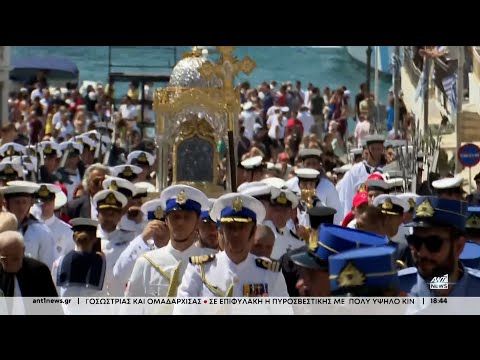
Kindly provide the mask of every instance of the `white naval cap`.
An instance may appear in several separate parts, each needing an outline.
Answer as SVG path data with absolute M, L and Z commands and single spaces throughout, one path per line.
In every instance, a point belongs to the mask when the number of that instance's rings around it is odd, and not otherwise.
M 7 182 L 7 186 L 2 187 L 1 192 L 4 196 L 8 197 L 21 196 L 30 195 L 33 197 L 38 190 L 40 186 L 35 183 L 27 181 L 11 181 Z
M 406 184 L 405 185 L 405 180 L 401 178 L 391 178 L 384 181 L 390 186 L 390 189 L 399 188 L 397 187 L 405 188 Z
M 120 192 L 128 198 L 131 197 L 135 197 L 137 189 L 133 183 L 125 179 L 111 176 L 107 176 L 102 183 L 103 188 L 112 190 Z
M 416 200 L 419 196 L 418 194 L 412 193 L 405 193 L 401 194 L 397 194 L 396 197 L 397 197 L 404 200 L 408 202 L 410 207 L 409 211 L 413 211 L 415 207 Z
M 449 177 L 438 180 L 432 182 L 432 187 L 439 190 L 451 189 L 458 188 L 463 186 L 463 178 L 461 175 L 457 175 L 453 177 Z
M 373 201 L 373 206 L 378 207 L 384 214 L 395 215 L 403 215 L 403 213 L 408 212 L 410 208 L 408 201 L 400 198 L 396 196 L 383 194 L 376 197 Z
M 96 142 L 100 141 L 101 137 L 101 134 L 96 130 L 93 130 L 86 132 L 80 136 L 86 136 L 90 138 L 91 139 Z
M 40 149 L 44 155 L 44 156 L 48 156 L 53 154 L 57 156 L 58 159 L 62 156 L 62 152 L 60 148 L 60 145 L 54 142 L 50 141 L 43 141 L 38 144 Z
M 173 185 L 163 190 L 160 197 L 162 201 L 162 207 L 164 208 L 167 215 L 172 211 L 181 210 L 188 210 L 197 212 L 200 215 L 202 208 L 208 207 L 208 198 L 203 192 L 193 187 L 186 185 Z
M 30 156 L 22 155 L 24 156 L 19 156 L 12 158 L 11 164 L 17 164 L 24 167 L 26 170 L 30 172 L 37 171 L 38 159 L 34 156 Z M 10 158 L 8 158 L 3 159 L 6 160 Z
M 140 189 L 146 189 L 147 193 L 151 193 L 156 192 L 156 189 L 154 185 L 148 182 L 136 182 L 138 183 L 134 183 L 134 184 L 137 189 L 137 194 L 139 190 Z M 141 191 L 139 192 L 144 192 L 142 191 Z
M 299 157 L 302 161 L 313 157 L 320 159 L 321 159 L 321 155 L 323 154 L 321 150 L 313 148 L 314 149 L 304 149 L 300 150 L 298 155 Z
M 94 140 L 87 135 L 86 134 L 82 134 L 82 135 L 75 137 L 75 141 L 80 144 L 84 146 L 86 145 L 88 146 L 90 151 L 94 151 L 95 150 L 97 145 L 97 141 Z
M 35 156 L 37 155 L 38 145 L 37 146 L 33 145 L 28 145 L 24 147 L 23 155 L 30 156 Z
M 334 168 L 333 171 L 336 174 L 344 174 L 351 169 L 353 165 L 351 164 L 346 164 L 339 167 Z
M 162 202 L 161 199 L 155 199 L 146 202 L 141 206 L 141 210 L 145 215 L 149 221 L 154 220 L 160 220 L 163 218 L 164 214 L 164 210 L 162 206 Z
M 62 142 L 59 146 L 60 150 L 63 152 L 67 151 L 71 152 L 71 153 L 76 151 L 80 154 L 84 153 L 83 152 L 83 145 L 71 140 L 68 141 Z
M 384 143 L 385 141 L 385 136 L 378 134 L 371 134 L 373 135 L 368 135 L 364 138 L 365 144 L 365 145 L 369 145 L 375 143 Z
M 291 208 L 294 209 L 298 206 L 299 200 L 297 195 L 293 192 L 287 189 L 288 188 L 280 189 L 272 186 L 271 191 L 271 202 L 278 205 L 282 205 L 284 206 L 288 204 L 289 201 L 291 204 Z
M 111 190 L 102 190 L 95 195 L 92 200 L 94 206 L 98 209 L 104 209 L 111 208 L 120 210 L 124 208 L 127 204 L 128 200 L 123 194 L 117 191 Z
M 271 185 L 261 181 L 257 181 L 253 182 L 245 183 L 241 184 L 237 189 L 237 192 L 243 195 L 245 195 L 255 197 L 262 197 L 266 196 L 270 197 L 271 191 Z
M 350 152 L 351 154 L 355 156 L 356 155 L 361 155 L 363 152 L 364 151 L 363 148 L 354 148 L 356 149 L 352 149 Z
M 320 173 L 318 170 L 309 168 L 300 168 L 295 170 L 295 173 L 298 178 L 304 180 L 313 180 L 317 179 L 320 174 Z
M 62 191 L 55 193 L 55 195 L 54 209 L 58 210 L 61 208 L 66 205 L 68 200 L 67 197 L 63 191 Z
M 63 193 L 60 187 L 53 184 L 47 183 L 40 183 L 42 184 L 37 184 L 39 185 L 39 189 L 36 193 L 36 197 L 41 200 L 53 200 L 55 196 L 55 194 L 61 192 Z
M 143 170 L 139 167 L 135 165 L 128 164 L 126 165 L 119 165 L 111 168 L 111 171 L 113 176 L 122 178 L 126 179 L 130 181 L 135 178 L 138 176 L 137 175 L 141 174 Z
M 286 189 L 286 184 L 284 180 L 280 178 L 274 177 L 268 177 L 270 178 L 265 178 L 260 181 L 268 185 L 269 185 L 273 188 L 281 189 L 284 188 Z
M 101 140 L 101 142 L 103 147 L 107 146 L 105 145 L 110 145 L 112 143 L 111 138 L 105 135 L 101 135 L 100 137 L 100 141 L 98 142 L 97 146 L 99 146 Z
M 215 198 L 209 198 L 208 201 L 208 207 L 206 207 L 202 208 L 201 216 L 200 216 L 202 221 L 207 222 L 211 222 L 211 221 L 215 222 L 210 215 L 210 213 L 216 200 L 218 200 Z
M 301 191 L 298 182 L 299 184 L 298 178 L 294 177 L 291 178 L 286 181 L 286 183 L 287 189 L 291 191 L 296 194 L 300 194 Z
M 263 161 L 263 157 L 261 156 L 257 156 L 249 158 L 248 158 L 242 161 L 241 164 L 242 167 L 248 170 L 252 170 L 257 168 L 261 166 Z
M 127 160 L 128 164 L 139 165 L 147 165 L 152 166 L 155 160 L 154 156 L 151 154 L 147 152 L 143 151 L 133 151 L 128 155 Z
M 275 164 L 271 162 L 267 162 L 266 164 L 267 170 L 270 170 L 275 169 Z
M 9 142 L 11 143 L 7 143 L 0 147 L 0 156 L 2 157 L 6 157 L 19 156 L 24 154 L 25 148 L 23 145 L 17 143 Z
M 72 230 L 75 231 L 85 227 L 89 228 L 93 231 L 95 231 L 96 230 L 98 226 L 98 222 L 97 221 L 90 218 L 76 218 L 70 220 L 70 225 L 72 226 Z
M 285 106 L 281 108 L 281 111 L 284 113 L 288 113 L 289 111 L 289 107 L 287 106 Z
M 13 160 L 9 162 L 9 158 L 4 158 L 0 163 L 0 178 L 11 178 L 15 176 L 19 177 L 23 177 L 24 173 L 23 168 L 20 164 L 14 163 Z
M 266 214 L 265 208 L 261 202 L 253 197 L 237 193 L 229 193 L 218 198 L 213 207 L 210 213 L 211 218 L 217 222 L 226 223 L 235 222 L 246 223 L 251 222 L 262 223 Z

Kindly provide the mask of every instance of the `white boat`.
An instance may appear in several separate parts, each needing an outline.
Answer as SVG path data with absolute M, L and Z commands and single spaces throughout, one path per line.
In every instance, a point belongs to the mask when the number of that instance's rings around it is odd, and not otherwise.
M 376 68 L 375 67 L 375 62 L 376 48 L 379 52 L 378 57 L 378 66 L 379 72 L 391 75 L 392 71 L 391 61 L 394 48 L 393 46 L 372 46 L 371 65 L 372 69 Z M 367 56 L 366 52 L 368 47 L 366 46 L 346 46 L 345 48 L 351 57 L 360 62 L 366 65 L 367 63 Z

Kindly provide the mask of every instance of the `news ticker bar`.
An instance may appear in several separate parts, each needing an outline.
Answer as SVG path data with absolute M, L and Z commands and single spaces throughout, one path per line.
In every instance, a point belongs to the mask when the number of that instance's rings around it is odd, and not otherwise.
M 130 298 L 120 297 L 70 297 L 56 298 L 34 297 L 12 298 L 0 297 L 0 315 L 148 315 L 299 315 L 412 315 L 416 314 L 429 315 L 480 315 L 480 298 L 440 297 L 332 297 L 313 298 L 284 298 L 254 297 L 232 298 L 177 298 L 155 297 L 134 297 Z

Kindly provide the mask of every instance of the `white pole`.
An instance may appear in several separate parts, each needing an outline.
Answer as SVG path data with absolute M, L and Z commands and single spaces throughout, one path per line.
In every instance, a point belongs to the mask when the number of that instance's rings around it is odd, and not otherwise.
M 456 151 L 454 155 L 456 160 L 455 172 L 458 173 L 461 171 L 461 165 L 458 158 L 458 151 L 461 146 L 462 140 L 460 134 L 461 115 L 463 102 L 463 84 L 464 76 L 463 72 L 464 66 L 464 46 L 458 46 L 458 58 L 457 93 L 457 110 L 453 117 L 455 119 L 454 123 L 456 135 Z M 469 178 L 469 185 L 471 182 L 471 178 Z

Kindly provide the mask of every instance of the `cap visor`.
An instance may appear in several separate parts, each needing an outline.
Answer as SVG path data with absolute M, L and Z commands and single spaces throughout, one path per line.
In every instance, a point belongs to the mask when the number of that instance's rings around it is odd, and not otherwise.
M 249 223 L 253 221 L 251 218 L 247 218 L 231 217 L 227 217 L 225 218 L 221 218 L 220 221 L 222 223 L 229 223 L 233 222 L 244 223 Z
M 302 267 L 311 269 L 322 270 L 328 270 L 328 263 L 318 258 L 311 254 L 306 251 L 301 253 L 295 254 L 290 256 L 291 261 L 295 264 Z
M 101 205 L 97 208 L 102 209 L 113 209 L 122 210 L 122 208 L 117 206 L 118 205 Z

